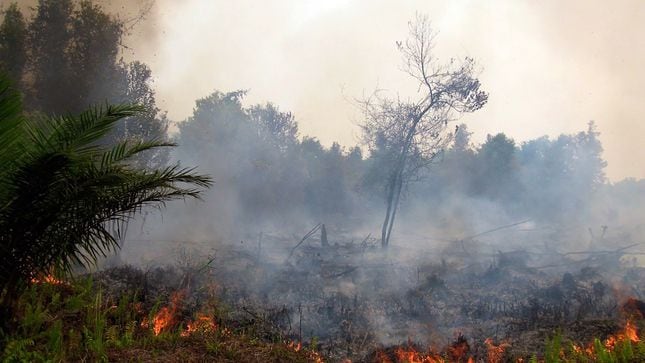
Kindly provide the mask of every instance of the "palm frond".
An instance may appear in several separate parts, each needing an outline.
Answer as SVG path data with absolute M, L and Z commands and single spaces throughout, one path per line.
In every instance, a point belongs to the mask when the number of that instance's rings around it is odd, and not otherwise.
M 92 108 L 77 116 L 70 115 L 51 117 L 47 122 L 29 123 L 29 131 L 35 143 L 44 150 L 55 148 L 70 151 L 81 152 L 86 151 L 91 153 L 96 151 L 96 144 L 114 128 L 115 124 L 125 118 L 133 116 L 144 110 L 141 106 L 131 105 L 108 105 Z
M 16 90 L 12 88 L 10 82 L 4 75 L 0 75 L 0 165 L 3 165 L 0 169 L 0 205 L 4 198 L 4 190 L 3 185 L 5 185 L 7 175 L 11 173 L 16 160 L 21 156 L 21 150 L 24 146 L 26 141 L 26 134 L 23 128 L 22 104 L 20 96 Z
M 61 116 L 48 119 L 32 119 L 25 122 L 14 122 L 12 127 L 0 127 L 0 139 L 13 134 L 12 130 L 20 126 L 25 142 L 19 149 L 22 157 L 12 160 L 12 167 L 0 180 L 0 291 L 16 285 L 20 281 L 28 281 L 35 274 L 47 272 L 54 268 L 69 272 L 72 266 L 92 264 L 100 257 L 119 247 L 117 238 L 128 221 L 145 207 L 163 207 L 167 201 L 185 198 L 199 198 L 202 191 L 212 185 L 211 177 L 195 173 L 195 169 L 183 168 L 176 165 L 154 170 L 140 169 L 128 161 L 138 154 L 156 148 L 175 145 L 162 140 L 127 140 L 107 149 L 100 141 L 118 121 L 136 114 L 142 108 L 128 105 L 97 107 L 77 116 Z M 13 96 L 3 99 L 3 85 L 0 79 L 0 117 L 4 115 L 9 119 L 17 115 Z M 7 125 L 4 118 L 0 118 L 0 125 Z
M 161 147 L 173 147 L 177 145 L 175 143 L 154 139 L 149 141 L 143 140 L 132 142 L 127 140 L 119 143 L 110 150 L 103 154 L 100 166 L 105 167 L 111 164 L 126 160 L 134 156 L 139 153 L 149 150 Z

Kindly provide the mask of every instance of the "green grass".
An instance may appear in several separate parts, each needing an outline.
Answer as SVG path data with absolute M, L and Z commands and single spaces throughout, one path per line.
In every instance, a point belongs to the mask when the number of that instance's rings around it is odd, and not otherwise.
M 145 319 L 151 321 L 155 313 L 169 303 L 158 299 L 146 310 L 146 303 L 135 292 L 117 297 L 109 297 L 89 278 L 81 278 L 75 281 L 64 284 L 36 283 L 28 287 L 18 299 L 13 319 L 9 324 L 10 329 L 0 333 L 0 362 L 46 362 L 89 361 L 93 362 L 122 361 L 144 362 L 167 361 L 174 362 L 211 361 L 250 362 L 259 359 L 276 362 L 307 362 L 312 352 L 306 349 L 296 352 L 285 344 L 267 341 L 251 335 L 226 329 L 221 323 L 215 331 L 199 331 L 187 337 L 180 336 L 185 327 L 186 321 L 179 321 L 167 331 L 155 336 L 151 324 L 143 328 L 141 322 Z M 201 311 L 220 312 L 219 306 L 205 306 Z
M 552 337 L 546 339 L 544 351 L 542 356 L 544 360 L 539 360 L 535 354 L 529 362 L 535 362 L 542 361 L 546 363 L 633 363 L 645 361 L 645 342 L 642 341 L 634 342 L 628 339 L 622 339 L 617 341 L 613 348 L 608 348 L 600 338 L 594 338 L 592 342 L 585 345 L 579 344 L 569 341 L 565 343 L 565 339 L 560 332 L 556 332 Z

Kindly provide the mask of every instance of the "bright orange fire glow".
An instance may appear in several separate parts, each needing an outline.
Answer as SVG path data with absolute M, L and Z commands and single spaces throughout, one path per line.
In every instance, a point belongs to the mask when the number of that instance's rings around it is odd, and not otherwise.
M 397 360 L 401 362 L 416 363 L 445 363 L 445 360 L 441 357 L 437 355 L 433 354 L 426 354 L 420 353 L 411 348 L 405 349 L 399 346 L 395 351 L 396 356 Z
M 39 277 L 34 277 L 31 279 L 31 283 L 36 283 L 51 284 L 58 285 L 66 283 L 62 280 L 58 279 L 49 273 L 48 275 L 43 276 Z
M 496 346 L 491 338 L 487 338 L 484 342 L 487 348 L 487 358 L 489 363 L 496 363 L 501 362 L 505 351 L 509 344 L 505 343 L 502 343 Z
M 174 292 L 171 297 L 171 301 L 170 305 L 162 308 L 156 315 L 153 319 L 153 331 L 155 335 L 159 335 L 161 332 L 166 330 L 176 324 L 176 316 L 182 301 L 183 301 L 184 295 L 183 290 L 178 292 Z
M 637 342 L 640 341 L 638 334 L 637 329 L 633 322 L 629 320 L 626 325 L 624 334 L 626 338 L 633 342 Z
M 289 342 L 287 345 L 289 348 L 297 352 L 301 350 L 302 346 L 301 342 L 296 343 L 292 341 L 293 342 Z
M 198 316 L 196 320 L 188 323 L 186 330 L 182 331 L 181 336 L 186 337 L 196 332 L 204 333 L 211 332 L 215 331 L 217 327 L 212 317 L 207 315 L 202 314 L 198 314 Z
M 636 327 L 632 321 L 628 320 L 624 329 L 624 331 L 608 337 L 605 341 L 605 347 L 609 350 L 613 350 L 618 342 L 628 340 L 635 343 L 640 341 Z
M 322 363 L 324 362 L 322 358 L 318 352 L 311 350 L 308 350 L 304 351 L 308 356 L 309 360 L 316 363 Z M 300 352 L 302 350 L 302 346 L 301 342 L 297 342 L 290 341 L 292 342 L 287 343 L 287 347 L 291 349 L 296 352 Z M 351 363 L 351 360 L 347 362 Z

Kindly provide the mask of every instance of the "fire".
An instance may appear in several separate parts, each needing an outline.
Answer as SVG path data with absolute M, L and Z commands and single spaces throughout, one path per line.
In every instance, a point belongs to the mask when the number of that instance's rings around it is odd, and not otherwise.
M 630 320 L 628 320 L 626 325 L 624 335 L 625 333 L 625 337 L 633 342 L 637 342 L 641 340 L 639 338 L 638 336 L 637 329 L 633 322 Z
M 163 307 L 156 315 L 153 319 L 153 331 L 155 335 L 159 335 L 161 332 L 166 330 L 176 324 L 176 316 L 184 296 L 183 290 L 172 294 L 170 306 Z
M 487 358 L 489 363 L 496 363 L 501 362 L 506 348 L 510 345 L 506 343 L 502 343 L 496 346 L 491 338 L 487 338 L 484 342 L 487 348 Z
M 303 350 L 307 355 L 310 361 L 317 363 L 322 363 L 324 362 L 322 358 L 319 353 L 313 350 L 307 349 L 308 350 Z M 302 349 L 302 343 L 300 342 L 295 342 L 291 341 L 287 343 L 287 347 L 291 349 L 296 352 L 300 352 Z M 351 363 L 351 361 L 348 362 Z
M 380 350 L 376 352 L 376 361 L 380 363 L 392 363 L 392 362 L 388 356 L 384 351 Z
M 451 362 L 464 362 L 470 351 L 470 347 L 466 338 L 462 335 L 458 334 L 455 341 L 447 348 L 448 359 L 449 358 Z M 468 362 L 472 362 L 472 358 L 469 358 Z
M 388 351 L 378 350 L 376 353 L 375 361 L 381 363 L 475 363 L 474 359 L 470 354 L 470 347 L 467 340 L 463 335 L 459 334 L 454 342 L 448 346 L 440 353 L 431 348 L 426 352 L 420 352 L 410 342 L 405 346 L 398 346 L 393 349 Z
M 39 283 L 48 284 L 59 285 L 64 284 L 66 283 L 62 280 L 58 279 L 51 274 L 47 274 L 47 275 L 39 277 L 32 277 L 31 279 L 31 283 Z
M 624 330 L 614 335 L 610 335 L 603 343 L 605 349 L 609 352 L 614 351 L 619 343 L 627 341 L 634 343 L 640 342 L 637 329 L 633 321 L 631 320 L 627 320 Z M 572 345 L 573 352 L 578 355 L 589 357 L 594 359 L 597 358 L 597 353 L 593 343 L 589 343 L 586 348 L 576 344 Z
M 446 361 L 441 357 L 432 353 L 428 354 L 424 354 L 418 352 L 412 348 L 405 349 L 399 346 L 395 351 L 396 358 L 399 362 L 416 363 L 446 363 Z
M 288 347 L 296 352 L 300 351 L 302 347 L 302 346 L 301 342 L 296 343 L 292 341 L 287 344 Z
M 590 344 L 585 348 L 581 347 L 580 345 L 574 344 L 573 343 L 572 348 L 575 354 L 581 355 L 585 354 L 589 356 L 594 356 L 594 348 L 592 344 Z
M 630 340 L 633 344 L 640 341 L 638 334 L 637 329 L 632 320 L 628 320 L 625 326 L 624 331 L 608 337 L 605 341 L 605 347 L 609 350 L 613 350 L 618 342 L 623 341 Z
M 186 337 L 196 332 L 206 333 L 215 331 L 217 327 L 212 317 L 204 314 L 198 314 L 197 319 L 187 324 L 187 329 L 181 332 L 181 336 Z

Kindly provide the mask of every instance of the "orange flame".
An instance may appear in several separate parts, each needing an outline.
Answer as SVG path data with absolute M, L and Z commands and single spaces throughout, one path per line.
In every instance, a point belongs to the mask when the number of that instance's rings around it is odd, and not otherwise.
M 397 360 L 401 362 L 414 363 L 445 363 L 445 360 L 439 356 L 435 355 L 431 353 L 426 355 L 418 352 L 412 348 L 405 349 L 401 347 L 395 349 L 395 353 Z
M 207 315 L 202 314 L 198 314 L 197 319 L 187 324 L 187 329 L 181 332 L 181 336 L 186 337 L 196 332 L 206 333 L 215 331 L 217 327 L 212 317 Z
M 317 363 L 322 363 L 324 362 L 322 358 L 318 352 L 311 350 L 305 350 L 306 353 L 310 361 Z M 291 341 L 287 343 L 287 347 L 292 350 L 296 352 L 300 352 L 302 350 L 302 346 L 301 342 L 295 342 Z M 347 362 L 351 363 L 351 360 Z
M 287 344 L 288 347 L 296 352 L 300 351 L 302 347 L 302 346 L 301 342 L 296 343 L 292 341 Z
M 37 283 L 48 284 L 59 285 L 64 284 L 66 283 L 62 280 L 58 279 L 51 274 L 47 274 L 47 275 L 39 277 L 32 277 L 30 281 L 32 282 L 30 283 Z
M 640 341 L 636 327 L 632 321 L 628 320 L 625 326 L 624 331 L 608 337 L 605 341 L 605 347 L 609 350 L 613 350 L 618 342 L 624 341 L 628 340 L 635 343 Z
M 491 338 L 487 338 L 484 342 L 487 348 L 487 358 L 489 363 L 497 363 L 501 362 L 504 354 L 505 350 L 509 345 L 508 343 L 502 343 L 496 346 Z
M 451 345 L 447 347 L 446 351 L 450 362 L 455 362 L 460 363 L 464 362 L 470 350 L 470 347 L 466 338 L 462 335 L 458 334 L 455 341 Z M 472 360 L 472 358 L 469 359 Z
M 638 334 L 637 329 L 633 322 L 630 320 L 628 320 L 626 325 L 624 334 L 626 338 L 633 342 L 639 342 L 640 340 Z
M 164 307 L 159 311 L 153 319 L 153 331 L 155 335 L 159 335 L 161 332 L 166 330 L 176 324 L 176 316 L 182 301 L 184 297 L 183 291 L 182 291 L 172 293 L 170 306 Z

